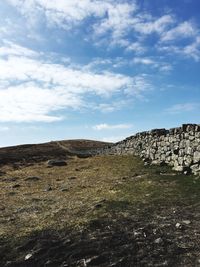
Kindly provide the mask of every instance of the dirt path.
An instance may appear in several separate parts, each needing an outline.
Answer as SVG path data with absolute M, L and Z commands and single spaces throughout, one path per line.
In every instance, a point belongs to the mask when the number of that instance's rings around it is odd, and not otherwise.
M 63 149 L 65 151 L 70 152 L 69 146 L 65 146 L 60 142 L 58 141 L 54 142 L 57 144 L 59 148 Z

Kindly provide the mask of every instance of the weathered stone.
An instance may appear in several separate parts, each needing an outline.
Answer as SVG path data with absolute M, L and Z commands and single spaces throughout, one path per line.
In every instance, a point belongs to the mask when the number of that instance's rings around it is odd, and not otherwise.
M 181 157 L 179 157 L 178 160 L 179 165 L 183 165 L 184 159 Z
M 195 151 L 197 152 L 194 152 L 194 156 L 193 161 L 194 163 L 198 163 L 200 160 L 200 152 L 199 151 Z
M 188 155 L 184 157 L 184 165 L 188 167 L 192 164 L 193 158 L 192 160 L 192 156 L 188 156 Z
M 200 165 L 199 164 L 195 164 L 191 166 L 190 167 L 192 171 L 192 172 L 196 174 L 198 172 L 200 172 Z
M 182 222 L 187 225 L 191 224 L 191 221 L 189 220 L 183 220 Z
M 193 136 L 189 136 L 189 140 L 192 141 L 196 138 Z
M 178 159 L 179 158 L 178 155 L 172 154 L 172 160 L 174 161 Z
M 175 227 L 178 229 L 182 229 L 182 225 L 180 223 L 176 223 Z
M 156 244 L 161 244 L 163 242 L 162 238 L 158 238 L 153 242 Z
M 181 166 L 177 165 L 179 166 L 175 166 L 174 165 L 173 170 L 181 172 L 183 172 L 184 168 L 185 167 Z
M 193 148 L 191 147 L 187 147 L 186 152 L 186 154 L 191 155 L 194 153 Z
M 25 256 L 25 260 L 28 260 L 32 258 L 34 256 L 32 255 L 34 254 L 30 253 Z

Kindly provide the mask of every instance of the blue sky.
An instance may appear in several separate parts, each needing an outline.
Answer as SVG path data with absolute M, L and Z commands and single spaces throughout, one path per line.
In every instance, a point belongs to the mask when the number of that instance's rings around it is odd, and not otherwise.
M 154 128 L 164 128 L 176 127 L 184 123 L 200 123 L 200 0 L 137 0 L 62 0 L 58 1 L 48 0 L 1 0 L 0 5 L 0 146 L 6 146 L 27 143 L 37 143 L 53 140 L 82 138 L 109 141 L 117 141 L 137 132 Z

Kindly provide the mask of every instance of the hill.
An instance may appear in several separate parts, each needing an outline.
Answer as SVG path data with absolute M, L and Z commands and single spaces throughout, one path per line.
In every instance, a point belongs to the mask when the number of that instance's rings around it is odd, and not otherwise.
M 0 149 L 1 158 L 7 157 L 0 169 L 0 267 L 38 267 L 49 266 L 76 267 L 89 266 L 107 267 L 174 266 L 183 267 L 199 266 L 200 260 L 200 204 L 200 179 L 192 174 L 187 176 L 173 171 L 168 167 L 145 165 L 139 158 L 129 155 L 107 155 L 88 157 L 83 157 L 90 148 L 103 147 L 105 143 L 82 140 L 53 142 L 47 144 L 22 146 Z M 49 166 L 47 159 L 52 158 L 60 158 L 65 160 L 66 165 L 60 166 Z
M 31 144 L 15 146 L 10 147 L 0 148 L 0 165 L 11 163 L 16 165 L 20 163 L 20 164 L 24 164 L 32 162 L 39 162 L 54 158 L 64 159 L 67 156 L 72 156 L 76 155 L 80 157 L 86 156 L 90 156 L 92 150 L 93 150 L 107 146 L 109 143 L 99 141 L 89 140 L 79 139 L 81 140 L 72 140 L 54 141 L 46 143 L 40 144 Z

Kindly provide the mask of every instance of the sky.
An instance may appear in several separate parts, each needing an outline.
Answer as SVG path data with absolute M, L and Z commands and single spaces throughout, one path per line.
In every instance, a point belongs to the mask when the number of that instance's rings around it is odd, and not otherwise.
M 200 0 L 195 0 L 58 0 L 0 0 L 0 147 L 29 143 L 39 143 L 53 140 L 74 139 L 82 138 L 115 142 L 141 131 L 157 128 L 168 128 L 177 127 L 184 123 L 200 123 Z

